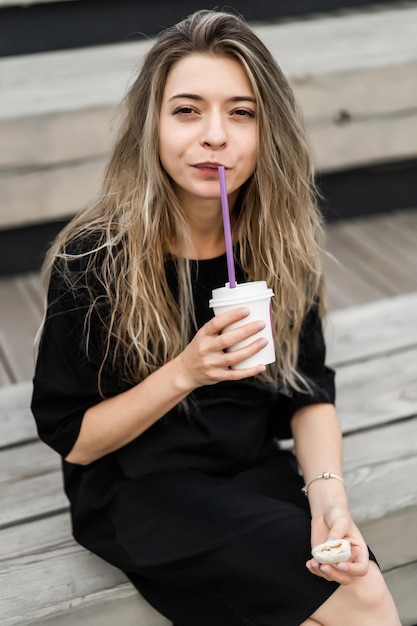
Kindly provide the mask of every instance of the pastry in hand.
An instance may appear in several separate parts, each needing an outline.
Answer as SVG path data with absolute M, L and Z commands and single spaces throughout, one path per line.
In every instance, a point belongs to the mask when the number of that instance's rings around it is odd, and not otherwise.
M 320 563 L 332 563 L 330 564 L 346 561 L 350 558 L 351 552 L 350 541 L 343 539 L 339 540 L 331 540 L 316 546 L 312 549 L 312 556 Z

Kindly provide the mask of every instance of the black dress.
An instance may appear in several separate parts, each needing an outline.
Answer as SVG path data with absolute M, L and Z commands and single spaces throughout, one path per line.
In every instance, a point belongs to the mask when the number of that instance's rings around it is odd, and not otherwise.
M 320 319 L 314 308 L 305 319 L 300 345 L 299 365 L 315 384 L 315 393 L 310 395 L 262 386 L 255 378 L 203 387 L 194 392 L 189 414 L 176 407 L 130 444 L 84 467 L 63 461 L 65 489 L 70 502 L 74 536 L 79 543 L 124 571 L 148 601 L 175 623 L 184 626 L 297 626 L 318 608 L 338 586 L 308 572 L 304 564 L 310 557 L 310 516 L 307 499 L 299 492 L 303 484 L 293 454 L 279 448 L 277 440 L 291 437 L 290 420 L 296 408 L 313 403 L 334 402 L 334 373 L 324 365 L 325 349 Z M 87 303 L 75 299 L 72 291 L 65 289 L 58 277 L 53 273 L 49 293 L 49 304 L 35 372 L 32 408 L 41 438 L 65 458 L 76 441 L 85 409 L 101 401 L 97 384 L 98 367 L 101 361 L 99 344 L 91 343 L 87 355 L 82 336 Z M 199 327 L 213 315 L 207 304 L 213 288 L 224 285 L 227 279 L 226 257 L 194 262 L 194 299 Z M 112 396 L 126 390 L 114 375 L 103 375 L 104 395 Z M 170 260 L 165 268 L 175 291 L 175 268 Z M 237 281 L 245 280 L 238 267 Z

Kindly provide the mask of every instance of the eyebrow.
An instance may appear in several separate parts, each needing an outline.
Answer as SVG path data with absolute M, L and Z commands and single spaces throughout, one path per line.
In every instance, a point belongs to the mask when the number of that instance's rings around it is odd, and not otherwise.
M 197 94 L 187 93 L 176 94 L 168 100 L 171 101 L 177 99 L 189 99 L 197 101 L 203 101 L 204 99 L 203 97 Z M 227 102 L 238 102 L 247 101 L 256 104 L 256 100 L 253 96 L 234 96 L 227 99 Z

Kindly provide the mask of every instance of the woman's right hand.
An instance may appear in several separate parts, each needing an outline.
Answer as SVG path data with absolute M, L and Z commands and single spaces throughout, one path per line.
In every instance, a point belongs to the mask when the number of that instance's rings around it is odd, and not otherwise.
M 197 333 L 181 354 L 176 359 L 182 384 L 190 391 L 204 385 L 211 385 L 223 381 L 238 380 L 256 375 L 265 370 L 265 366 L 260 364 L 244 369 L 230 369 L 235 365 L 260 351 L 268 343 L 264 337 L 253 341 L 249 345 L 231 352 L 227 352 L 228 348 L 254 335 L 265 328 L 265 323 L 261 321 L 250 322 L 234 329 L 223 332 L 226 327 L 243 319 L 249 315 L 249 310 L 245 308 L 240 308 L 217 315 L 203 326 Z

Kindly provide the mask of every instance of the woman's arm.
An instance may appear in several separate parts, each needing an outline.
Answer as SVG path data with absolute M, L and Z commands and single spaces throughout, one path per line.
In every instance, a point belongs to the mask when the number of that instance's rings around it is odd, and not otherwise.
M 334 405 L 321 403 L 306 406 L 298 410 L 292 418 L 291 423 L 294 439 L 296 454 L 305 482 L 325 471 L 331 472 L 342 477 L 342 436 Z M 311 511 L 313 517 L 321 512 L 324 506 L 329 500 L 333 502 L 338 501 L 342 506 L 347 506 L 347 499 L 344 487 L 340 481 L 334 479 L 314 481 L 309 487 L 308 494 Z
M 239 370 L 230 369 L 231 366 L 259 351 L 265 344 L 262 339 L 255 341 L 247 347 L 231 352 L 224 352 L 227 348 L 255 334 L 266 325 L 254 322 L 222 334 L 223 328 L 249 315 L 248 309 L 237 309 L 215 317 L 201 328 L 190 343 L 180 355 L 150 375 L 140 383 L 127 391 L 94 405 L 85 412 L 78 437 L 66 460 L 72 463 L 86 465 L 127 444 L 139 436 L 196 388 L 226 380 L 237 380 L 256 375 L 266 368 L 261 365 Z
M 311 535 L 312 547 L 331 539 L 347 539 L 351 542 L 352 556 L 350 562 L 333 565 L 319 565 L 315 559 L 311 559 L 307 564 L 311 571 L 330 580 L 335 580 L 343 584 L 351 583 L 352 577 L 364 575 L 367 571 L 369 557 L 366 545 L 350 515 L 347 496 L 343 483 L 336 479 L 319 479 L 311 483 L 308 489 L 308 496 L 312 517 L 312 531 Z M 303 407 L 296 412 L 291 421 L 297 459 L 306 483 L 315 476 L 327 471 L 342 477 L 342 437 L 335 407 L 331 404 L 316 404 Z

